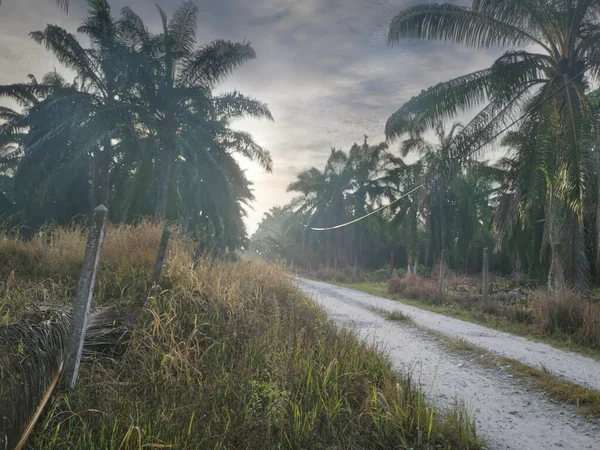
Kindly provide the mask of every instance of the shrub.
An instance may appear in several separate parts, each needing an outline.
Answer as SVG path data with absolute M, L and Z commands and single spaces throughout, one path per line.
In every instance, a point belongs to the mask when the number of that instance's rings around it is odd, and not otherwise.
M 387 284 L 387 292 L 388 294 L 404 296 L 411 299 L 423 300 L 438 303 L 442 300 L 439 293 L 439 285 L 433 280 L 409 274 L 401 278 L 399 277 L 395 277 L 389 280 Z
M 542 291 L 532 291 L 532 298 L 536 324 L 540 330 L 550 334 L 556 333 L 570 335 L 575 342 L 594 348 L 600 348 L 600 304 L 590 302 L 577 293 L 567 289 L 563 289 L 552 292 Z

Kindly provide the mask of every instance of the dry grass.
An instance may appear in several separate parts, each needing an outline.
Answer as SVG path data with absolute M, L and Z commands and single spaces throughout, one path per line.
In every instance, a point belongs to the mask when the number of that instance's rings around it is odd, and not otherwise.
M 446 291 L 442 297 L 439 291 L 439 280 L 408 275 L 401 278 L 395 277 L 387 282 L 386 293 L 439 306 L 445 305 L 469 312 L 478 322 L 493 323 L 496 319 L 520 326 L 528 334 L 547 336 L 595 350 L 600 349 L 600 304 L 597 299 L 565 289 L 555 292 L 538 290 L 516 291 L 507 291 L 504 296 L 500 291 L 492 295 L 490 302 L 484 304 L 478 292 L 480 288 L 476 280 L 450 273 L 445 283 Z
M 532 292 L 532 307 L 538 328 L 549 334 L 562 334 L 571 336 L 573 340 L 583 345 L 598 349 L 600 348 L 600 304 L 587 301 L 573 291 L 564 289 L 554 292 L 546 292 L 536 291 Z
M 162 288 L 155 288 L 148 282 L 162 230 L 146 222 L 135 228 L 123 227 L 111 228 L 107 234 L 94 304 L 113 304 L 130 330 L 126 351 L 120 357 L 85 360 L 76 391 L 57 393 L 30 441 L 32 448 L 54 448 L 123 450 L 148 448 L 211 449 L 390 448 L 480 448 L 472 421 L 462 408 L 446 411 L 430 408 L 410 379 L 392 372 L 389 361 L 374 349 L 359 342 L 355 336 L 332 325 L 321 310 L 303 296 L 278 268 L 254 263 L 202 263 L 193 271 L 189 251 L 177 239 L 172 242 Z M 0 285 L 0 315 L 4 323 L 13 323 L 27 317 L 31 304 L 42 302 L 69 305 L 74 292 L 85 239 L 83 229 L 55 230 L 49 243 L 0 240 L 3 276 Z

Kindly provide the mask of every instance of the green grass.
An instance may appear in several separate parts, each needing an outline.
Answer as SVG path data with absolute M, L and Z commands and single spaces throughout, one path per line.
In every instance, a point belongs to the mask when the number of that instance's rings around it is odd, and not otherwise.
M 498 371 L 505 371 L 526 383 L 534 389 L 544 393 L 554 401 L 577 406 L 579 413 L 588 418 L 600 418 L 600 391 L 584 387 L 572 382 L 561 379 L 553 374 L 543 364 L 538 368 L 532 367 L 510 358 L 497 356 L 486 350 L 470 343 L 463 338 L 452 338 L 430 330 L 423 330 L 441 341 L 449 351 L 465 356 L 475 356 L 472 361 L 486 368 Z
M 427 403 L 419 387 L 406 375 L 395 372 L 386 356 L 361 341 L 353 334 L 332 324 L 321 309 L 302 295 L 278 268 L 254 263 L 213 263 L 204 261 L 193 271 L 187 248 L 176 240 L 172 243 L 163 286 L 155 289 L 148 283 L 162 229 L 147 224 L 141 228 L 111 228 L 107 234 L 94 304 L 114 304 L 130 331 L 123 354 L 84 360 L 76 390 L 56 392 L 29 442 L 32 448 L 92 450 L 139 450 L 151 448 L 205 449 L 314 449 L 353 448 L 388 449 L 393 448 L 430 449 L 434 448 L 479 449 L 483 444 L 465 407 L 439 408 Z M 49 246 L 0 239 L 0 254 L 6 257 L 5 263 L 24 262 L 8 282 L 0 282 L 0 309 L 4 325 L 20 323 L 29 316 L 28 307 L 39 301 L 67 305 L 76 283 L 79 259 L 85 244 L 84 234 L 67 230 Z M 10 387 L 10 377 L 0 378 L 0 401 Z M 35 288 L 46 280 L 61 280 L 54 291 L 48 286 Z M 13 442 L 20 430 L 12 429 Z M 43 382 L 45 373 L 34 374 Z
M 412 323 L 411 317 L 405 314 L 398 310 L 393 310 L 391 311 L 383 308 L 371 307 L 370 309 L 377 314 L 383 317 L 387 320 L 397 322 Z
M 534 325 L 514 322 L 502 317 L 483 313 L 480 309 L 467 309 L 455 304 L 436 305 L 424 301 L 408 299 L 397 295 L 386 293 L 386 283 L 358 283 L 354 284 L 331 282 L 333 284 L 367 293 L 373 295 L 386 298 L 419 308 L 470 322 L 479 324 L 503 331 L 519 335 L 533 340 L 547 343 L 558 348 L 570 350 L 600 360 L 600 350 L 581 345 L 573 340 L 569 335 L 558 333 L 549 334 L 539 331 Z

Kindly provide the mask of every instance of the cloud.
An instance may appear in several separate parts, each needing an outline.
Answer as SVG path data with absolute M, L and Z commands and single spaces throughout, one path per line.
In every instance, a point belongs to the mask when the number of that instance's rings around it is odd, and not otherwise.
M 387 28 L 393 16 L 407 6 L 422 2 L 406 0 L 195 0 L 198 7 L 198 40 L 200 44 L 216 38 L 251 41 L 257 52 L 258 58 L 241 68 L 218 89 L 224 91 L 235 89 L 269 103 L 276 123 L 242 120 L 234 126 L 252 132 L 259 143 L 271 151 L 274 161 L 274 173 L 269 175 L 252 163 L 244 162 L 243 166 L 254 184 L 257 201 L 248 218 L 249 230 L 254 230 L 262 215 L 271 207 L 289 200 L 292 196 L 285 189 L 298 172 L 310 166 L 323 166 L 331 146 L 346 149 L 355 141 L 361 141 L 366 133 L 373 143 L 384 139 L 383 128 L 388 117 L 407 100 L 433 84 L 489 65 L 499 52 L 476 52 L 447 44 L 412 41 L 402 42 L 391 48 L 387 45 Z M 0 15 L 3 25 L 0 35 L 1 83 L 24 81 L 28 72 L 39 76 L 59 65 L 50 55 L 27 37 L 28 30 L 43 28 L 46 23 L 57 23 L 74 32 L 86 9 L 84 0 L 72 0 L 70 14 L 66 15 L 54 7 L 52 0 L 4 0 Z M 115 0 L 111 2 L 115 16 L 127 4 L 141 15 L 151 29 L 157 30 L 159 26 L 154 0 Z M 169 15 L 180 2 L 159 0 Z

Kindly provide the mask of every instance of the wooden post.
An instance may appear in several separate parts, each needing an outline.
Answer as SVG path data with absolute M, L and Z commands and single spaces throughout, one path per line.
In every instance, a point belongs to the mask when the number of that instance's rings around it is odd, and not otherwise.
M 159 282 L 161 277 L 168 246 L 169 239 L 170 235 L 170 231 L 168 227 L 165 227 L 163 231 L 161 239 L 153 273 L 152 281 L 155 283 Z
M 290 264 L 290 271 L 293 271 L 294 265 L 294 258 L 292 258 Z
M 105 229 L 108 210 L 104 205 L 99 205 L 94 211 L 93 221 L 89 234 L 79 280 L 77 294 L 75 302 L 71 326 L 72 330 L 69 340 L 65 374 L 68 378 L 69 388 L 74 388 L 77 380 L 87 325 L 89 311 L 93 294 L 102 243 L 104 238 Z
M 482 290 L 483 300 L 486 304 L 489 300 L 489 265 L 488 248 L 483 248 L 483 262 L 482 285 Z
M 408 256 L 408 263 L 407 274 L 409 274 L 409 276 L 412 272 L 413 266 L 413 252 L 411 251 L 409 251 Z
M 414 258 L 414 267 L 413 271 L 414 275 L 418 275 L 418 271 L 419 255 L 420 257 L 419 253 L 416 253 L 416 255 Z
M 391 274 L 393 277 L 394 271 L 394 253 L 392 250 L 390 254 L 391 270 Z
M 444 296 L 443 295 L 444 293 L 444 283 L 446 272 L 446 264 L 445 257 L 446 255 L 445 250 L 441 250 L 440 265 L 440 295 Z

